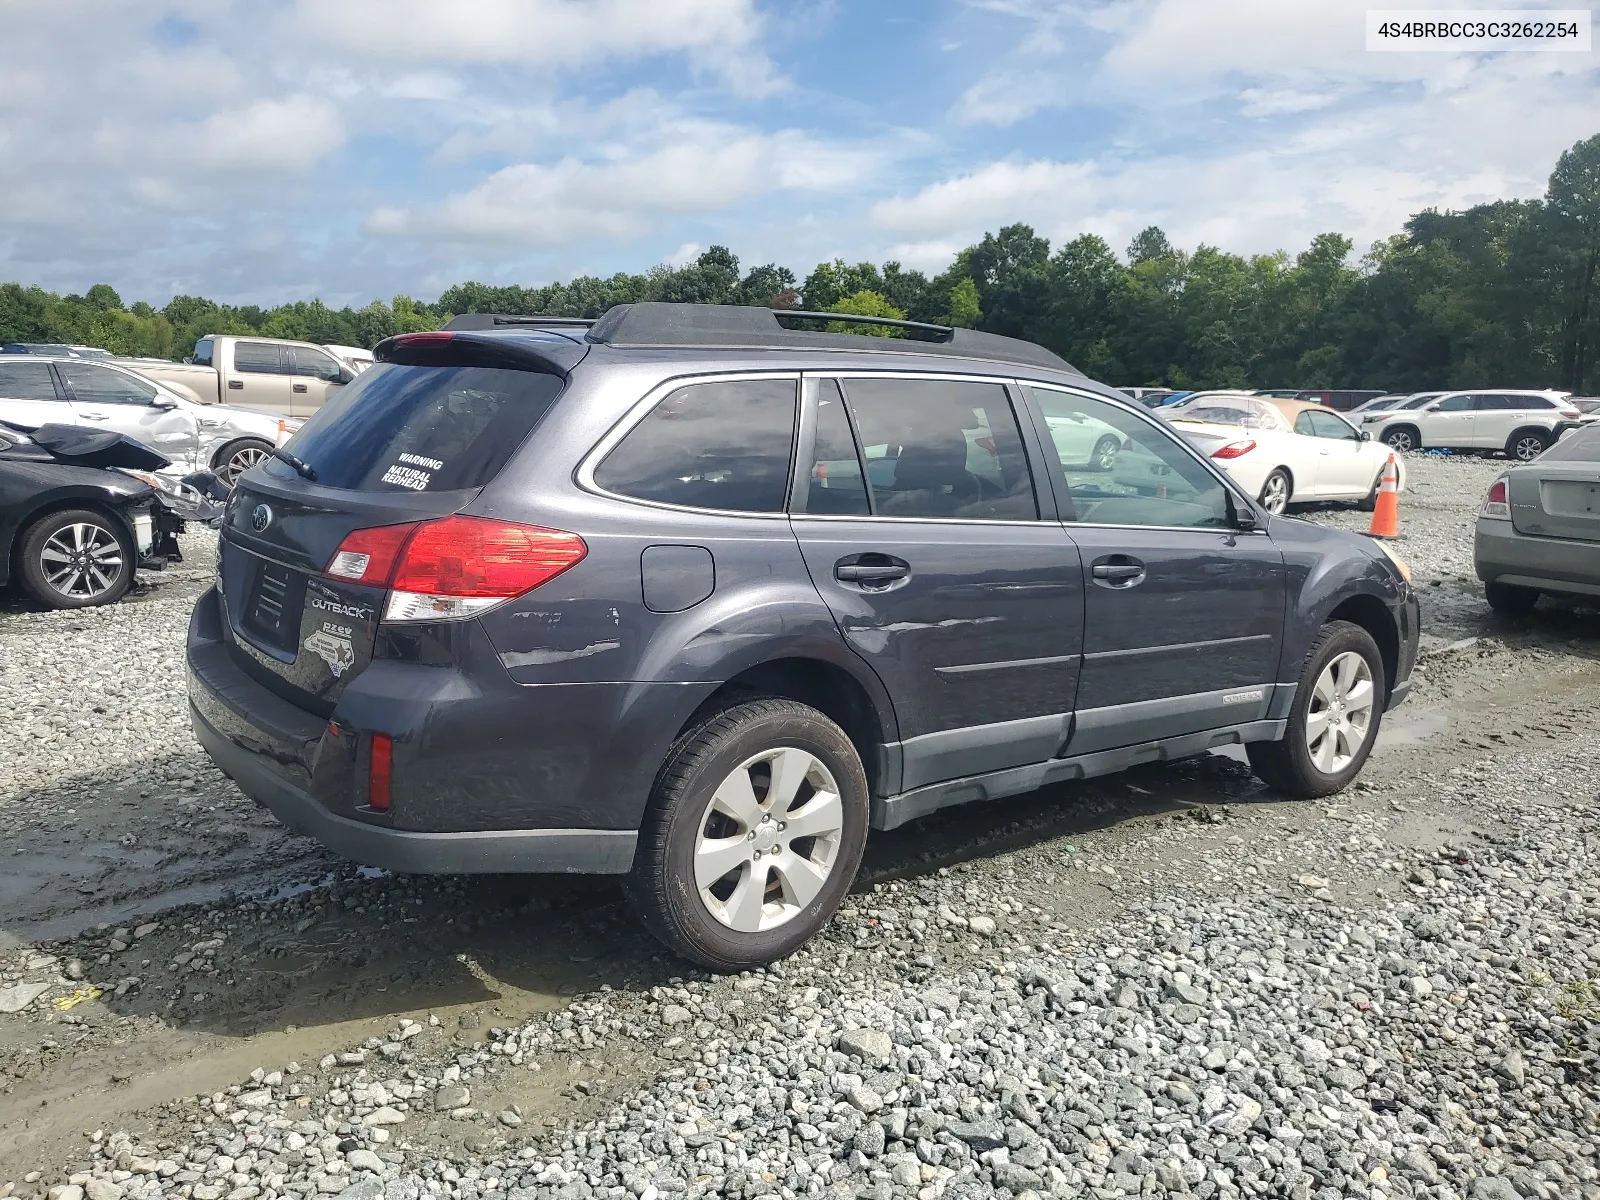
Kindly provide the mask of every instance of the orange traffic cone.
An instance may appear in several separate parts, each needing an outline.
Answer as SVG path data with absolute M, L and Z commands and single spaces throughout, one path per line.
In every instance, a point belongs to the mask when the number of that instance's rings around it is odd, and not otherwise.
M 280 418 L 277 423 L 277 430 L 276 445 L 280 447 L 284 445 L 289 437 L 289 433 L 286 422 Z
M 1371 537 L 1389 539 L 1397 537 L 1399 530 L 1399 506 L 1398 502 L 1399 472 L 1395 457 L 1391 452 L 1382 473 L 1373 514 L 1368 533 Z

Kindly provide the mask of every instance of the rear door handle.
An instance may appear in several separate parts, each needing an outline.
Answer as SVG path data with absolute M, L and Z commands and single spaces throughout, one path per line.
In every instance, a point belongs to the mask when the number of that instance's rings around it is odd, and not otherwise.
M 230 389 L 237 390 L 241 390 L 244 385 L 242 380 L 229 380 L 226 386 Z
M 1112 555 L 1092 563 L 1092 578 L 1102 586 L 1117 588 L 1136 586 L 1147 575 L 1144 563 L 1125 555 Z
M 292 391 L 296 393 L 306 393 L 308 390 L 307 385 L 298 383 L 292 385 Z
M 853 583 L 866 587 L 882 586 L 910 576 L 910 565 L 902 560 L 880 554 L 863 554 L 840 560 L 835 566 L 834 574 L 836 579 L 842 582 Z

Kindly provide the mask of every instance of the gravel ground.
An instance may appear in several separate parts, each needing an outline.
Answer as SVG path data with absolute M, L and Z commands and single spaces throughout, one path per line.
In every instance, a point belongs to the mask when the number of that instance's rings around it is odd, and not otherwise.
M 0 610 L 0 696 L 30 715 L 0 735 L 18 774 L 0 786 L 7 867 L 53 853 L 68 862 L 129 833 L 167 846 L 147 863 L 114 858 L 89 892 L 37 878 L 0 917 L 0 1198 L 245 1200 L 536 1197 L 1060 1195 L 1600 1197 L 1595 1072 L 1600 1045 L 1600 831 L 1593 802 L 1600 687 L 1590 612 L 1551 605 L 1512 625 L 1491 618 L 1471 577 L 1471 514 L 1503 463 L 1414 459 L 1399 545 L 1425 591 L 1426 650 L 1414 699 L 1388 722 L 1380 750 L 1357 787 L 1320 805 L 1278 802 L 1234 759 L 1218 755 L 936 817 L 873 840 L 861 888 L 825 933 L 787 963 L 736 978 L 708 978 L 665 956 L 636 929 L 606 882 L 402 879 L 349 869 L 252 815 L 182 733 L 181 631 L 198 579 L 164 581 L 134 605 L 68 617 Z M 221 876 L 206 874 L 218 826 L 243 829 Z M 16 665 L 21 645 L 51 662 L 48 684 Z M 1363 528 L 1366 515 L 1333 508 L 1311 518 Z M 242 893 L 183 901 L 214 882 Z

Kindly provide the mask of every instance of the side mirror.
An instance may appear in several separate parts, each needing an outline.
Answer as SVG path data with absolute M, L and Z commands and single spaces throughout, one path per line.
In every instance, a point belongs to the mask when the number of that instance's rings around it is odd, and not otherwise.
M 1240 532 L 1253 532 L 1258 526 L 1256 514 L 1253 508 L 1247 503 L 1241 505 L 1235 498 L 1231 491 L 1226 491 L 1225 496 L 1229 524 Z
M 185 364 L 192 364 L 193 360 L 192 356 L 184 356 L 181 361 Z
M 150 401 L 151 406 L 158 409 L 169 410 L 178 408 L 178 403 L 174 398 L 159 394 Z
M 1372 439 L 1372 433 L 1368 430 L 1362 430 L 1358 432 L 1359 440 L 1363 442 L 1370 442 Z
M 342 385 L 353 381 L 355 377 L 355 372 L 348 366 L 341 365 L 337 382 Z

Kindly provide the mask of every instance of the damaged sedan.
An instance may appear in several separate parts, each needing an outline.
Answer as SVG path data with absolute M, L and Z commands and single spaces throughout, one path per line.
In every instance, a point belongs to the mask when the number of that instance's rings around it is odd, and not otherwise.
M 156 473 L 171 465 L 166 457 L 123 435 L 50 424 L 27 432 L 0 422 L 0 574 L 0 587 L 14 580 L 34 601 L 54 609 L 82 608 L 116 602 L 131 588 L 136 569 L 161 570 L 182 558 L 177 539 L 189 520 L 208 522 L 219 520 L 223 507 L 208 493 L 219 489 L 210 473 L 199 473 L 180 481 Z

